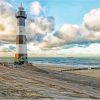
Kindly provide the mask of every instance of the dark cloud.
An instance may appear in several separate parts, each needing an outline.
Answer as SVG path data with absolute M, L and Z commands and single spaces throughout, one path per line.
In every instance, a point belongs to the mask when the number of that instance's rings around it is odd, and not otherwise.
M 11 52 L 15 50 L 16 48 L 13 46 L 9 46 L 7 47 L 3 47 L 2 51 L 5 52 Z

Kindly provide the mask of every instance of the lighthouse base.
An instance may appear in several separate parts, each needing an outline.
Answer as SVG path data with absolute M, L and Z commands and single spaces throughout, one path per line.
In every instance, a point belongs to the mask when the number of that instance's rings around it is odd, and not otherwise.
M 15 64 L 21 65 L 24 64 L 28 64 L 28 61 L 27 54 L 15 54 Z

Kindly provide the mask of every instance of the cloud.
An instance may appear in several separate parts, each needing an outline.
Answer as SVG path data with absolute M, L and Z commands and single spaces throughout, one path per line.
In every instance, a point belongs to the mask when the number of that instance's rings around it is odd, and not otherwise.
M 65 40 L 67 42 L 77 41 L 77 40 L 80 35 L 79 26 L 77 25 L 66 24 L 62 25 L 60 29 L 58 31 L 56 35 L 57 36 L 63 40 Z
M 47 34 L 44 38 L 42 43 L 39 44 L 39 47 L 42 49 L 50 49 L 51 48 L 61 46 L 59 45 L 63 44 L 64 41 L 57 37 L 52 34 Z
M 66 48 L 62 48 L 62 49 L 58 47 L 56 48 L 49 49 L 45 50 L 40 50 L 38 47 L 37 49 L 37 45 L 36 47 L 31 45 L 30 47 L 31 53 L 32 53 L 36 56 L 39 55 L 38 56 L 42 55 L 42 56 L 46 55 L 44 56 L 50 56 L 48 57 L 52 56 L 50 57 L 55 56 L 63 57 L 61 56 L 66 57 L 99 57 L 100 55 L 100 43 L 94 43 L 90 44 L 87 45 L 87 44 L 82 45 L 84 44 L 81 45 L 80 43 L 80 47 L 78 44 L 70 44 L 66 45 L 67 47 Z M 38 53 L 37 52 L 38 50 Z
M 14 49 L 16 49 L 14 44 L 4 44 L 0 46 L 0 52 L 12 52 L 16 50 Z
M 99 56 L 100 54 L 100 49 L 99 51 L 100 47 L 100 44 L 96 43 L 92 43 L 94 44 L 91 44 L 88 46 L 84 48 L 84 47 L 75 46 L 66 50 L 66 52 L 72 55 L 79 56 Z
M 62 25 L 60 29 L 53 34 L 52 33 L 50 34 L 46 34 L 48 35 L 44 37 L 43 41 L 40 45 L 39 44 L 40 48 L 44 48 L 42 49 L 47 48 L 45 49 L 49 48 L 50 50 L 50 48 L 54 49 L 56 46 L 56 48 L 61 47 L 61 49 L 63 45 L 64 46 L 68 43 L 76 42 L 79 41 L 79 40 L 81 37 L 79 29 L 79 26 L 77 25 L 65 24 L 63 25 Z
M 40 14 L 43 10 L 42 6 L 41 5 L 38 1 L 34 1 L 31 5 L 31 14 L 36 15 L 36 16 L 40 15 Z
M 94 9 L 92 10 L 84 16 L 84 25 L 90 30 L 96 31 L 100 31 L 100 8 L 96 8 L 98 9 Z
M 52 33 L 53 29 L 54 31 L 55 23 L 55 19 L 52 17 L 37 17 L 33 19 L 29 19 L 29 23 L 28 21 L 26 28 L 27 33 L 31 34 L 31 35 L 26 37 L 28 37 L 28 40 L 34 41 L 41 42 L 43 39 L 47 34 L 48 33 Z
M 2 35 L 12 33 L 13 35 L 13 33 L 16 29 L 16 25 L 14 21 L 15 20 L 17 19 L 15 18 L 12 6 L 8 3 L 3 1 L 0 1 L 0 34 L 4 34 Z M 15 27 L 14 28 L 14 26 L 15 26 Z
M 91 41 L 90 42 L 96 41 L 100 41 L 100 31 L 93 31 L 89 30 L 85 27 L 82 27 L 81 29 L 81 33 L 84 39 L 84 41 L 89 41 L 87 42 Z
M 54 30 L 54 26 L 55 22 L 54 24 L 55 21 L 53 17 L 37 17 L 33 19 L 29 19 L 28 26 L 27 24 L 27 29 L 28 33 L 31 33 L 36 34 L 34 33 L 39 34 L 40 34 L 44 35 L 48 33 L 53 31 Z
M 51 42 L 49 38 L 48 40 L 49 42 L 44 41 L 43 44 L 44 44 L 44 48 L 46 48 L 47 45 L 47 48 L 49 44 L 52 49 L 53 48 L 55 47 L 53 46 L 57 46 L 61 47 L 62 50 L 62 44 L 64 48 L 65 45 L 66 47 L 66 44 L 74 43 L 75 44 L 79 44 L 80 46 L 80 43 L 87 43 L 87 44 L 91 42 L 91 43 L 93 42 L 100 41 L 100 8 L 96 9 L 94 9 L 89 12 L 86 14 L 84 16 L 82 25 L 78 26 L 80 25 L 66 24 L 62 25 L 54 34 L 54 37 L 59 38 L 58 41 L 59 39 L 61 40 L 57 42 L 60 44 L 59 45 L 55 45 L 55 40 L 53 44 L 53 41 Z M 51 45 L 50 45 L 50 41 L 51 43 Z
M 0 3 L 0 38 L 1 40 L 5 40 L 6 42 L 6 38 L 8 41 L 8 37 L 12 37 L 17 31 L 16 23 L 16 19 L 14 15 L 14 11 L 12 5 L 11 5 L 5 1 L 3 0 L 1 0 Z

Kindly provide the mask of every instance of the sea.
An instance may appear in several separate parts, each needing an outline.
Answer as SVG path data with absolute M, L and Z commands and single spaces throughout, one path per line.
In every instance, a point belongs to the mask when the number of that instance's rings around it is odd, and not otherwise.
M 77 58 L 73 57 L 75 58 L 71 57 L 35 57 L 33 58 L 29 58 L 29 61 L 36 64 L 45 64 L 53 66 L 70 67 L 68 66 L 72 67 L 76 67 L 80 68 L 83 67 L 81 68 L 86 67 L 100 67 L 100 58 L 88 58 L 90 57 L 86 58 Z
M 28 60 L 30 63 L 37 64 L 43 64 L 48 65 L 55 66 L 68 67 L 66 66 L 70 67 L 68 66 L 73 67 L 100 67 L 100 58 L 93 58 L 85 57 L 87 58 L 83 57 L 85 58 L 76 57 L 78 58 L 74 57 L 29 57 Z M 4 57 L 6 58 L 2 57 L 1 56 L 0 61 L 6 61 L 11 62 L 9 61 L 14 61 L 14 58 L 10 57 Z

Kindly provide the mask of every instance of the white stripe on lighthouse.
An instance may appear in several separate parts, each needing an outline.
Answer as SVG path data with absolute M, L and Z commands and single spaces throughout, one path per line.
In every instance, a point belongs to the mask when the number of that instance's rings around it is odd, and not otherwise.
M 16 53 L 21 54 L 27 54 L 27 45 L 25 44 L 16 44 Z
M 18 26 L 18 30 L 17 35 L 25 35 L 26 31 L 25 33 L 25 26 Z

